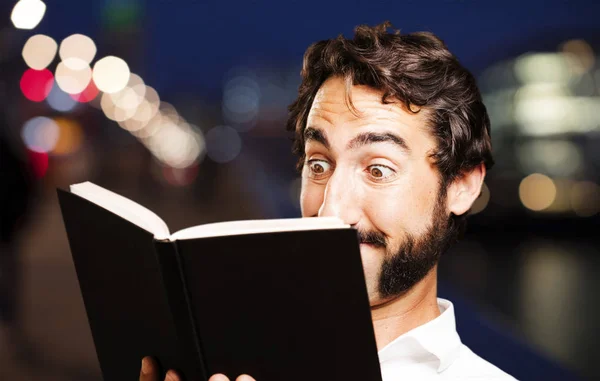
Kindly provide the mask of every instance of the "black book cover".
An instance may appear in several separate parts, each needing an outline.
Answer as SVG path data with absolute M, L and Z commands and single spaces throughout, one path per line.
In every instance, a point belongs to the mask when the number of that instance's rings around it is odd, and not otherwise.
M 58 196 L 69 243 L 101 370 L 105 381 L 127 381 L 139 379 L 142 357 L 150 355 L 159 358 L 164 373 L 169 369 L 177 369 L 183 372 L 189 380 L 205 380 L 198 352 L 190 352 L 187 341 L 194 340 L 192 332 L 185 336 L 182 331 L 186 325 L 181 323 L 181 316 L 174 314 L 169 304 L 168 291 L 176 295 L 175 284 L 165 284 L 163 276 L 168 275 L 167 280 L 179 279 L 178 267 L 169 262 L 163 267 L 159 266 L 158 253 L 164 258 L 175 258 L 173 243 L 165 243 L 157 246 L 153 234 L 81 197 L 59 189 Z
M 381 381 L 381 376 L 356 232 L 352 229 L 337 229 L 250 234 L 169 241 L 156 241 L 151 233 L 78 196 L 59 190 L 59 198 L 75 264 L 99 359 L 105 380 L 130 380 L 138 378 L 141 356 L 155 355 L 164 368 L 178 369 L 191 381 L 204 381 L 213 373 L 225 373 L 232 379 L 243 373 L 250 374 L 259 381 L 354 381 Z

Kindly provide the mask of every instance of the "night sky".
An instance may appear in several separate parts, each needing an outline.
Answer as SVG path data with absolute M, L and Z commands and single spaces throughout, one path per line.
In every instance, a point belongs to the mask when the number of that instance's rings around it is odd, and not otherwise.
M 250 0 L 246 1 L 148 0 L 140 2 L 142 13 L 139 23 L 143 57 L 130 70 L 143 74 L 144 80 L 162 92 L 211 92 L 221 87 L 224 73 L 231 67 L 250 63 L 257 64 L 265 63 L 282 66 L 299 65 L 304 51 L 311 42 L 343 34 L 349 37 L 357 24 L 376 24 L 389 19 L 402 32 L 432 31 L 442 38 L 465 65 L 476 73 L 497 60 L 532 49 L 556 48 L 557 43 L 567 38 L 582 37 L 589 39 L 600 34 L 600 3 L 589 0 L 487 2 L 466 0 L 406 1 L 377 0 L 371 1 L 327 1 L 323 0 L 285 1 Z M 46 33 L 58 41 L 74 33 L 84 33 L 95 39 L 100 48 L 99 55 L 115 54 L 108 48 L 102 49 L 106 38 L 103 14 L 109 1 L 60 0 L 46 2 L 48 7 L 44 20 L 33 32 L 23 32 L 28 35 L 36 33 Z

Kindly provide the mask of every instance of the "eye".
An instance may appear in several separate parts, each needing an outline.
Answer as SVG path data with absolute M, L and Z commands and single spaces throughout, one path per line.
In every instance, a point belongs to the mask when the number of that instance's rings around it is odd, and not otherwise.
M 367 166 L 367 171 L 372 178 L 376 180 L 386 180 L 391 178 L 395 175 L 395 171 L 389 167 L 384 165 L 372 165 L 368 167 Z
M 308 164 L 308 168 L 311 175 L 317 177 L 325 175 L 330 171 L 331 165 L 330 163 L 325 160 L 319 159 L 312 159 L 307 162 Z

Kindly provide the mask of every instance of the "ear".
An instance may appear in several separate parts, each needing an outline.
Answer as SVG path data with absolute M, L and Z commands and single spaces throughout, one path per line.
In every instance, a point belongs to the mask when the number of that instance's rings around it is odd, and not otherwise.
M 461 215 L 467 212 L 471 207 L 474 202 L 480 195 L 482 186 L 486 173 L 486 169 L 484 164 L 480 164 L 474 168 L 463 173 L 449 185 L 447 193 L 447 206 L 449 211 L 456 215 Z

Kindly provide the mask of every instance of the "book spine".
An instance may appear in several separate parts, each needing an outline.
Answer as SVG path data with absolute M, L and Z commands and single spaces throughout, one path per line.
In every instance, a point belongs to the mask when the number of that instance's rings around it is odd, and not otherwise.
M 157 259 L 160 266 L 162 279 L 166 292 L 174 324 L 176 328 L 177 338 L 180 345 L 180 355 L 182 358 L 183 369 L 176 369 L 183 373 L 186 381 L 207 381 L 208 377 L 201 350 L 201 348 L 194 321 L 182 269 L 182 265 L 178 251 L 176 242 L 164 241 L 155 241 Z

